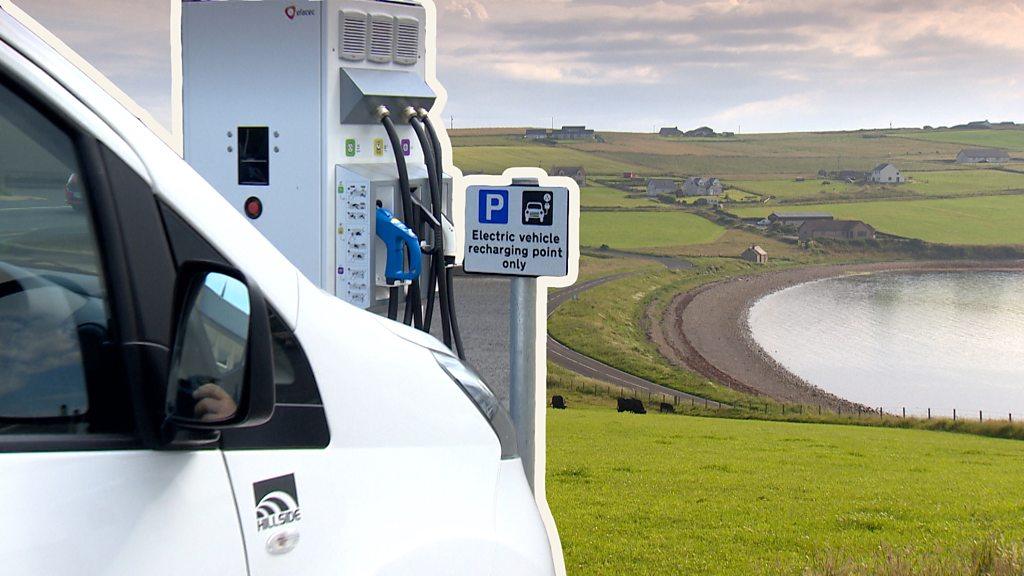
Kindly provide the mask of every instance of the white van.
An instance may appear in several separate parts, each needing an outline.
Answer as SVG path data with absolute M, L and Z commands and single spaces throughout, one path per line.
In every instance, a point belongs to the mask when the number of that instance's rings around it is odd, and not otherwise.
M 0 551 L 5 575 L 118 574 L 232 575 L 553 574 L 552 554 L 541 517 L 522 470 L 508 416 L 482 381 L 435 339 L 343 303 L 312 285 L 200 177 L 140 122 L 55 51 L 0 8 L 0 499 Z M 67 202 L 65 186 L 73 173 L 82 194 L 78 209 Z

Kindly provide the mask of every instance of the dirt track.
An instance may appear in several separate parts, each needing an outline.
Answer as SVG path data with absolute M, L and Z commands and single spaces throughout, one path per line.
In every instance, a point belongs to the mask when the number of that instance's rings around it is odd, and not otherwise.
M 651 395 L 655 398 L 676 399 L 674 401 L 707 403 L 704 398 L 662 386 L 600 362 L 577 352 L 560 343 L 548 334 L 547 339 L 547 359 L 575 373 L 620 387 Z M 627 274 L 618 274 L 578 284 L 551 294 L 548 299 L 548 316 L 554 313 L 558 306 L 586 291 L 611 281 L 620 279 Z M 712 401 L 709 405 L 721 408 L 727 405 Z
M 791 286 L 814 280 L 851 274 L 888 271 L 1009 270 L 1024 270 L 1024 262 L 1005 262 L 902 262 L 810 267 L 772 272 L 714 283 L 675 297 L 662 318 L 650 318 L 651 337 L 663 355 L 677 365 L 691 369 L 713 380 L 738 390 L 766 396 L 785 402 L 851 407 L 855 405 L 811 385 L 784 369 L 753 341 L 747 323 L 748 309 L 763 296 Z

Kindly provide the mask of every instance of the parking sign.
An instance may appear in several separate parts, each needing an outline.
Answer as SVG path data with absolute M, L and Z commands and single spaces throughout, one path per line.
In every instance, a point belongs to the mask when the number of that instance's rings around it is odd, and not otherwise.
M 489 224 L 508 224 L 508 190 L 502 189 L 479 189 L 478 219 L 480 223 Z
M 512 186 L 502 188 L 470 186 L 467 191 L 466 214 L 466 235 L 464 269 L 468 272 L 533 277 L 562 277 L 568 275 L 569 249 L 569 190 L 561 187 Z

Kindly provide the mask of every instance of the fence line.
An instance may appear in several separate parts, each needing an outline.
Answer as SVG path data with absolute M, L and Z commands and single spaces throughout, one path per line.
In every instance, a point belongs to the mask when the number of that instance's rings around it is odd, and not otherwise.
M 916 416 L 912 410 L 908 417 L 907 407 L 903 406 L 886 411 L 884 407 L 872 408 L 859 407 L 845 410 L 839 404 L 835 408 L 821 404 L 793 404 L 762 402 L 735 402 L 735 406 L 725 407 L 721 402 L 703 398 L 702 405 L 695 396 L 688 394 L 690 410 L 707 411 L 715 411 L 730 410 L 736 412 L 749 411 L 755 413 L 764 413 L 767 417 L 774 413 L 784 416 L 790 415 L 797 416 L 813 415 L 822 416 L 843 416 L 853 419 L 883 419 L 887 417 L 894 419 L 915 419 L 965 421 L 974 419 L 964 417 L 965 413 L 954 408 L 945 412 L 935 411 L 930 407 L 922 409 Z M 591 386 L 569 382 L 567 387 L 571 390 L 597 395 L 603 393 L 608 396 L 630 398 L 648 402 L 669 405 L 674 409 L 679 407 L 682 396 L 628 388 L 597 382 Z M 978 409 L 976 422 L 1003 421 L 1014 423 L 1014 416 L 1012 412 L 1002 413 L 990 413 L 986 419 L 986 412 Z

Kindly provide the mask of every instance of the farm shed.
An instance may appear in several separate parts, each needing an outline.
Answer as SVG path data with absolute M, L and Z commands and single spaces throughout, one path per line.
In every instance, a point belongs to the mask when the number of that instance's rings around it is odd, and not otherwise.
M 768 254 L 760 245 L 752 245 L 741 254 L 741 259 L 750 262 L 758 264 L 766 264 L 768 260 Z
M 862 221 L 850 220 L 813 220 L 804 222 L 798 229 L 799 239 L 805 241 L 823 238 L 837 240 L 873 240 L 876 236 L 875 229 Z
M 968 148 L 960 151 L 956 158 L 956 163 L 963 164 L 992 163 L 1007 163 L 1010 159 L 1009 155 L 1005 150 L 990 148 Z
M 586 186 L 587 180 L 587 173 L 584 167 L 580 166 L 576 166 L 568 167 L 563 166 L 559 167 L 553 167 L 550 173 L 551 176 L 562 176 L 572 178 L 581 188 Z
M 660 194 L 677 194 L 678 186 L 675 180 L 668 178 L 650 178 L 647 183 L 647 195 L 653 197 L 657 196 Z

